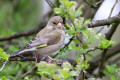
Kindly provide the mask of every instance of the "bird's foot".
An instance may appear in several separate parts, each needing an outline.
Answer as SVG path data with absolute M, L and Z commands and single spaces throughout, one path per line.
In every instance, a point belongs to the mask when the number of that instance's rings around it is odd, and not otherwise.
M 48 61 L 49 63 L 53 63 L 54 61 L 54 59 L 49 56 L 48 57 Z
M 54 59 L 49 56 L 45 56 L 40 60 L 45 61 L 49 63 L 53 63 L 54 61 Z
M 38 64 L 40 62 L 39 57 L 39 55 L 35 54 L 35 60 Z

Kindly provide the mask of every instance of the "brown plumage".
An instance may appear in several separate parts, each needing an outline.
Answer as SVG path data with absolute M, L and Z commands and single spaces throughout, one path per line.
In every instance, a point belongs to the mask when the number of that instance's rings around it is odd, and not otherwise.
M 39 53 L 41 55 L 48 55 L 60 49 L 61 47 L 64 43 L 65 38 L 65 34 L 64 30 L 63 21 L 61 17 L 59 16 L 55 16 L 51 18 L 48 22 L 48 23 L 45 28 L 40 31 L 33 40 L 30 41 L 30 42 L 23 50 L 19 51 L 16 53 L 14 54 L 19 54 L 29 51 L 37 51 L 37 53 Z M 46 45 L 48 46 L 39 47 L 37 47 L 42 45 Z

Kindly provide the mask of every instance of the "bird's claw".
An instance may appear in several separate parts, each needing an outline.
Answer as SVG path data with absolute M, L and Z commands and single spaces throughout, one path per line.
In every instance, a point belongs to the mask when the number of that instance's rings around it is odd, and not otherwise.
M 44 57 L 40 60 L 48 62 L 49 63 L 53 63 L 54 61 L 54 59 L 49 56 L 46 56 Z

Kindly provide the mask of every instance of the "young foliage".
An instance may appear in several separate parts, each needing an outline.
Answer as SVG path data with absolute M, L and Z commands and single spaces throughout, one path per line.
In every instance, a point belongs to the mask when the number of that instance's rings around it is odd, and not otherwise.
M 112 65 L 107 65 L 105 71 L 104 69 L 104 74 L 109 76 L 110 80 L 119 80 L 120 78 L 120 68 L 118 68 L 116 64 Z
M 2 48 L 0 48 L 0 61 L 7 61 L 10 55 L 5 52 L 4 52 Z
M 102 36 L 101 38 L 101 42 L 99 43 L 98 47 L 102 49 L 106 49 L 110 47 L 114 44 L 114 42 L 110 40 L 110 41 L 106 39 Z
M 55 64 L 53 64 L 45 62 L 40 62 L 42 63 L 36 64 L 38 68 L 38 72 L 37 72 L 40 76 L 41 74 L 41 78 L 44 79 L 48 80 L 46 79 L 53 80 L 51 79 L 58 80 L 72 80 L 72 77 L 75 76 L 76 76 L 76 71 L 72 70 L 72 68 L 73 68 L 71 64 L 67 62 L 64 62 L 62 65 L 62 67 L 60 67 Z
M 0 80 L 8 80 L 4 75 Z

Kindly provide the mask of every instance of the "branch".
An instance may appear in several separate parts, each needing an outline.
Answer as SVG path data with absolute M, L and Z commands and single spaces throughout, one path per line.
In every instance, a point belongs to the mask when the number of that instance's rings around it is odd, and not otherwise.
M 119 23 L 114 24 L 112 25 L 110 30 L 108 30 L 110 31 L 106 33 L 105 36 L 107 40 L 111 40 L 112 37 L 116 30 L 119 25 Z
M 10 56 L 9 61 L 36 61 L 36 59 L 32 57 L 23 57 L 19 58 L 15 57 L 11 57 Z M 54 59 L 53 63 L 54 62 L 56 62 L 56 64 L 60 65 L 64 62 L 67 61 L 73 65 L 76 65 L 76 61 L 71 59 Z M 38 57 L 39 62 L 40 61 L 44 61 L 49 62 L 49 58 L 44 56 L 43 57 L 39 56 Z M 44 57 L 46 58 L 43 58 Z
M 0 69 L 0 72 L 3 70 L 8 61 L 5 61 Z
M 70 63 L 74 66 L 76 65 L 76 61 L 71 59 L 53 59 L 55 60 L 51 63 L 55 63 L 54 62 L 58 65 L 61 66 L 63 63 L 64 62 L 68 61 Z M 30 57 L 32 58 L 23 58 L 19 59 L 14 57 L 13 59 L 12 57 L 8 60 L 11 61 L 36 61 L 35 58 Z M 37 67 L 35 65 L 32 69 L 22 75 L 21 74 L 21 78 L 23 78 L 28 75 L 32 73 L 33 71 L 37 69 Z M 44 58 L 44 60 L 43 59 L 43 57 L 39 57 L 41 56 L 38 57 L 40 61 L 47 61 L 46 62 L 48 61 L 47 58 Z M 41 60 L 41 59 L 42 59 L 43 60 Z
M 99 66 L 99 76 L 101 76 L 102 78 L 103 75 L 104 63 L 105 62 L 107 61 L 105 59 L 107 52 L 108 49 L 105 49 L 101 54 L 101 58 Z M 105 35 L 106 37 L 106 39 L 111 40 L 112 36 L 116 30 L 119 24 L 120 23 L 115 23 L 117 24 L 113 24 L 111 28 L 107 34 Z
M 109 18 L 112 14 L 114 9 L 118 2 L 118 0 L 116 0 L 116 1 L 113 6 L 110 13 Z
M 100 55 L 97 56 L 96 55 L 97 59 L 96 60 L 94 59 L 95 60 L 90 62 L 90 65 L 93 66 L 88 69 L 91 74 L 93 70 L 96 69 L 99 66 L 99 68 L 103 68 L 103 66 L 104 64 L 103 63 L 106 62 L 109 58 L 113 57 L 115 55 L 120 51 L 120 48 L 119 48 L 120 47 L 120 44 L 119 44 L 119 47 L 118 46 L 117 44 L 116 47 L 112 47 L 107 49 L 107 50 L 104 50 L 102 53 L 100 53 Z M 114 33 L 115 32 L 119 24 L 119 23 L 117 23 L 112 25 L 111 29 L 109 30 L 109 32 L 105 34 L 106 39 L 111 40 L 111 38 Z M 112 55 L 112 56 L 109 56 Z M 99 64 L 100 61 L 100 64 Z M 99 72 L 101 72 L 99 71 Z M 117 47 L 118 47 L 118 48 Z
M 9 36 L 1 38 L 0 37 L 0 41 L 3 41 L 15 39 L 21 37 L 22 37 L 25 36 L 23 37 L 31 35 L 38 32 L 39 30 L 43 28 L 44 25 L 45 27 L 45 23 L 47 23 L 42 21 L 38 26 L 33 29 L 26 32 L 23 32 L 19 33 Z
M 95 47 L 93 47 L 95 48 L 89 48 L 85 54 L 87 54 L 92 51 L 94 51 L 101 48 Z
M 99 6 L 103 1 L 104 0 L 100 0 L 94 4 L 93 2 L 92 4 L 87 0 L 83 0 L 84 2 L 85 3 L 92 8 L 96 9 L 96 8 L 100 7 Z
M 66 48 L 68 48 L 68 47 L 74 38 L 74 36 L 73 36 L 68 40 L 70 41 L 66 44 L 65 45 L 62 49 L 59 50 L 62 51 Z M 53 56 L 54 59 L 57 55 L 58 57 L 58 52 L 57 54 Z
M 34 34 L 38 32 L 44 27 L 48 20 L 49 15 L 53 12 L 51 11 L 47 13 L 43 18 L 44 20 L 41 21 L 38 26 L 37 26 L 33 29 L 28 31 L 15 34 L 13 34 L 13 35 L 1 38 L 0 37 L 0 41 L 3 41 L 15 39 L 21 37 L 25 36 L 23 37 L 28 36 Z
M 120 22 L 120 13 L 119 15 L 112 17 L 111 17 L 107 19 L 99 20 L 93 21 L 88 24 L 87 23 L 88 28 L 100 27 L 100 26 L 109 25 L 113 23 L 117 23 Z
M 107 50 L 106 55 L 104 59 L 106 59 L 103 61 L 106 61 L 112 57 L 118 54 L 119 54 L 120 50 L 120 43 L 112 47 Z M 100 57 L 101 54 L 95 57 L 98 57 L 95 59 L 94 57 L 94 60 L 89 62 L 90 66 L 87 70 L 90 74 L 91 73 L 99 66 L 99 62 L 101 59 L 101 55 Z
M 45 0 L 49 6 L 53 9 L 55 6 L 50 0 Z
M 74 60 L 66 59 L 55 59 L 54 63 L 55 61 L 57 65 L 58 64 L 60 67 L 63 63 L 63 62 L 67 61 L 71 63 L 72 65 L 76 65 L 76 62 Z M 37 68 L 37 66 L 33 66 L 33 68 L 27 72 L 22 75 L 21 78 L 23 78 L 28 75 L 35 71 Z
M 33 66 L 33 68 L 27 72 L 22 75 L 21 78 L 23 78 L 30 74 L 36 69 L 37 69 L 37 66 Z

